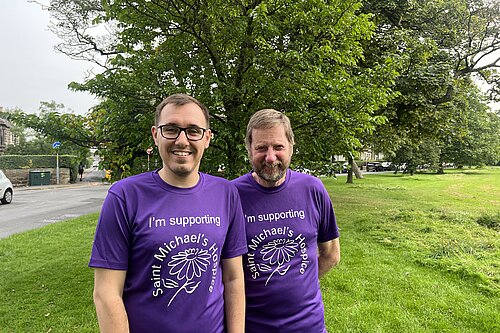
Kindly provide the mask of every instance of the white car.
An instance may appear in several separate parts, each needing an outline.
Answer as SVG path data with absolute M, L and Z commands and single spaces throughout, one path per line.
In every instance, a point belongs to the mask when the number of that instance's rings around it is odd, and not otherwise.
M 0 170 L 0 202 L 3 204 L 7 204 L 11 203 L 13 196 L 13 186 L 10 180 L 6 177 L 4 173 Z

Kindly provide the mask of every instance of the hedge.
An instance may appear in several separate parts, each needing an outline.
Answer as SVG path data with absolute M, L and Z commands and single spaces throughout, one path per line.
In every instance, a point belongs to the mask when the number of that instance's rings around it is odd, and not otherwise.
M 0 169 L 22 169 L 45 168 L 56 168 L 56 155 L 0 155 Z M 59 167 L 63 167 L 72 169 L 77 167 L 79 163 L 79 157 L 72 155 L 59 155 Z

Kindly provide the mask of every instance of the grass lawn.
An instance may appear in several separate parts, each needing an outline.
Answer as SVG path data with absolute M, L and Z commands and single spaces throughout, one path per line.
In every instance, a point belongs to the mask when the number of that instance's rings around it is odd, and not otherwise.
M 500 332 L 500 168 L 448 172 L 444 175 L 418 174 L 413 176 L 388 174 L 369 175 L 353 184 L 345 184 L 345 178 L 324 179 L 324 183 L 331 194 L 341 231 L 341 264 L 322 280 L 327 326 L 331 332 Z
M 341 231 L 342 263 L 322 279 L 327 325 L 330 332 L 500 332 L 500 168 L 485 168 L 480 170 L 450 171 L 443 175 L 425 174 L 409 175 L 378 174 L 368 175 L 352 184 L 346 184 L 344 177 L 324 179 L 324 183 L 331 194 Z M 93 214 L 13 236 L 0 241 L 0 332 L 98 332 L 92 298 L 92 271 L 87 266 L 97 215 Z

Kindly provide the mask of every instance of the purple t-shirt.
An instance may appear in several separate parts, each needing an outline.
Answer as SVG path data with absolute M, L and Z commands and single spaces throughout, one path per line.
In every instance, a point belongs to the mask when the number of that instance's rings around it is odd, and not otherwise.
M 319 333 L 326 332 L 324 321 L 324 311 L 318 276 L 317 242 L 324 242 L 337 238 L 339 234 L 334 212 L 329 195 L 320 180 L 314 177 L 288 170 L 285 182 L 277 187 L 269 188 L 259 185 L 249 173 L 233 181 L 239 190 L 246 221 L 245 225 L 249 252 L 244 257 L 244 263 L 247 310 L 246 317 L 246 333 L 286 332 L 291 333 Z
M 131 332 L 225 332 L 224 308 L 221 259 L 237 257 L 247 252 L 244 228 L 244 220 L 238 193 L 233 184 L 221 178 L 201 173 L 199 183 L 191 188 L 178 188 L 167 185 L 155 171 L 130 177 L 116 183 L 111 187 L 103 205 L 97 228 L 89 266 L 127 271 L 123 295 Z

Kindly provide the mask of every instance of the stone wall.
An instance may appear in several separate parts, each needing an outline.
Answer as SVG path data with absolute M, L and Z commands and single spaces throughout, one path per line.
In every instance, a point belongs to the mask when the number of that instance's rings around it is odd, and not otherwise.
M 56 168 L 38 168 L 36 169 L 9 169 L 3 170 L 6 176 L 9 178 L 15 188 L 16 187 L 29 186 L 29 175 L 30 171 L 45 172 L 50 172 L 50 185 L 57 185 L 57 179 Z M 59 168 L 59 184 L 70 184 L 70 168 Z

